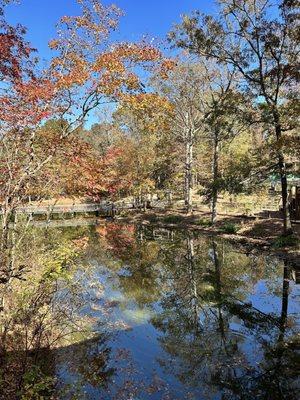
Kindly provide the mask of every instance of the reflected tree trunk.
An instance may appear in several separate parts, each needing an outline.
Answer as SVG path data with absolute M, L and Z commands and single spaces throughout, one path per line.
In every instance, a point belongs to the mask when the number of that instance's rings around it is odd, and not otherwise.
M 221 275 L 221 267 L 218 253 L 217 248 L 217 244 L 214 240 L 212 243 L 213 257 L 215 269 L 215 291 L 217 303 L 219 320 L 219 325 L 222 336 L 222 337 L 225 335 L 224 324 L 221 306 L 222 304 L 222 296 Z
M 199 332 L 200 328 L 199 317 L 198 294 L 196 274 L 195 267 L 195 263 L 194 242 L 193 238 L 188 234 L 187 243 L 187 253 L 188 267 L 190 282 L 191 303 L 192 317 L 192 321 L 195 331 L 195 336 Z
M 222 311 L 222 286 L 221 273 L 221 269 L 223 262 L 223 251 L 222 254 L 222 261 L 220 260 L 218 252 L 217 244 L 214 240 L 212 243 L 212 251 L 215 270 L 215 291 L 218 313 L 218 323 L 221 336 L 225 351 L 227 352 L 226 344 L 226 340 L 225 323 Z
M 289 274 L 288 267 L 285 262 L 285 264 L 283 272 L 283 276 L 282 297 L 282 303 L 280 321 L 280 333 L 278 341 L 280 342 L 280 343 L 284 341 L 284 339 L 286 327 L 288 312 L 288 307 L 289 287 Z

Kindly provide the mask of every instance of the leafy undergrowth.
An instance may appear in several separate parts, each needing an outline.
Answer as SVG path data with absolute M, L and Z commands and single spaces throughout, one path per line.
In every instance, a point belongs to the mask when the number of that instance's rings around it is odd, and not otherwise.
M 225 233 L 232 234 L 236 234 L 240 228 L 237 224 L 232 223 L 228 222 L 229 223 L 225 223 L 221 228 L 221 231 Z
M 155 214 L 148 214 L 146 217 L 147 221 L 149 221 L 151 223 L 155 223 L 159 221 L 159 217 Z
M 196 221 L 195 220 L 194 224 L 205 227 L 208 227 L 212 226 L 212 222 L 210 220 L 206 219 L 200 219 Z
M 181 215 L 175 215 L 169 214 L 171 215 L 167 215 L 163 217 L 163 222 L 167 223 L 171 223 L 174 224 L 183 222 L 185 218 Z
M 299 245 L 300 243 L 299 238 L 296 236 L 292 234 L 292 235 L 285 236 L 287 235 L 282 235 L 276 238 L 272 245 L 275 248 L 290 247 L 294 247 Z

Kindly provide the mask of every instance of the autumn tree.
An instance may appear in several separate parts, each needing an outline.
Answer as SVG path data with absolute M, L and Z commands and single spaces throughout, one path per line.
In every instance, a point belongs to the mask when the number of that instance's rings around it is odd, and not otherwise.
M 57 38 L 49 43 L 55 54 L 47 71 L 39 71 L 38 63 L 31 55 L 30 49 L 22 37 L 23 31 L 19 26 L 12 31 L 14 36 L 10 33 L 13 28 L 9 28 L 2 17 L 1 29 L 5 32 L 1 37 L 1 46 L 6 50 L 1 52 L 1 71 L 3 84 L 0 89 L 1 151 L 1 180 L 0 193 L 3 216 L 2 221 L 2 249 L 8 249 L 8 228 L 18 206 L 26 201 L 29 186 L 53 158 L 58 148 L 64 145 L 64 141 L 82 125 L 91 110 L 109 101 L 118 101 L 121 95 L 139 92 L 141 83 L 136 67 L 144 68 L 145 64 L 161 61 L 161 52 L 145 42 L 137 43 L 112 43 L 111 34 L 117 27 L 121 11 L 115 6 L 105 6 L 99 1 L 78 0 L 82 15 L 71 17 L 63 17 L 57 27 L 58 31 Z M 44 154 L 36 151 L 40 127 L 50 118 L 65 122 L 61 124 L 57 142 L 51 144 Z
M 74 134 L 69 136 L 64 140 L 63 145 L 57 148 L 52 158 L 51 163 L 47 163 L 38 175 L 33 178 L 30 185 L 26 190 L 26 195 L 31 199 L 36 201 L 44 199 L 45 197 L 57 200 L 62 197 L 85 198 L 96 201 L 110 196 L 114 196 L 116 192 L 126 191 L 130 183 L 127 179 L 126 172 L 121 167 L 121 159 L 124 152 L 120 144 L 115 143 L 104 149 L 98 146 L 98 141 L 92 144 L 90 141 L 89 131 L 78 128 Z M 49 120 L 39 129 L 38 138 L 35 145 L 35 153 L 41 157 L 45 157 L 47 149 L 51 149 L 58 142 L 62 124 L 67 124 L 66 121 Z
M 128 154 L 128 164 L 132 164 L 130 168 L 132 176 L 133 194 L 138 206 L 146 206 L 147 197 L 150 197 L 154 189 L 159 189 L 166 188 L 171 179 L 173 172 L 172 164 L 174 163 L 174 146 L 171 146 L 170 136 L 171 118 L 173 114 L 173 106 L 165 97 L 157 93 L 142 93 L 131 97 L 126 96 L 114 114 L 114 121 L 124 132 L 128 139 L 123 142 L 127 146 L 126 151 Z
M 105 122 L 97 122 L 92 125 L 90 129 L 86 129 L 81 131 L 80 135 L 84 141 L 88 142 L 93 148 L 103 156 L 105 156 L 106 152 L 113 146 L 119 147 L 124 139 L 124 136 L 122 131 L 115 125 L 111 122 L 103 121 Z

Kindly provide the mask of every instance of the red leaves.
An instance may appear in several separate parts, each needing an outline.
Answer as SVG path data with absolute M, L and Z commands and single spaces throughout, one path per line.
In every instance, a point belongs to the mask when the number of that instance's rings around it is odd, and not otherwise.
M 20 127 L 24 127 L 35 126 L 40 123 L 43 119 L 48 118 L 51 114 L 51 102 L 55 92 L 55 88 L 49 80 L 45 79 L 38 79 L 34 78 L 26 82 L 17 81 L 11 89 L 9 93 L 1 97 L 0 98 L 0 118 L 4 123 Z
M 32 79 L 26 82 L 21 82 L 16 85 L 16 89 L 18 94 L 22 97 L 24 102 L 27 102 L 33 105 L 38 102 L 42 101 L 42 102 L 51 100 L 55 92 L 55 86 L 49 79 L 45 79 Z
M 1 13 L 1 6 L 0 8 L 0 81 L 13 82 L 21 79 L 23 73 L 27 73 L 30 68 L 30 56 L 33 50 L 24 39 L 25 29 L 20 25 L 13 27 L 7 24 Z
M 112 196 L 119 191 L 123 190 L 127 190 L 130 185 L 124 172 L 120 167 L 120 158 L 123 156 L 124 150 L 116 147 L 112 147 L 107 150 L 106 154 L 102 157 L 87 143 L 80 139 L 74 137 L 68 139 L 63 142 L 63 148 L 57 152 L 56 156 L 52 164 L 52 169 L 55 164 L 54 173 L 58 172 L 59 175 L 58 180 L 62 190 L 65 194 L 79 196 L 83 195 L 91 198 L 94 200 L 98 200 L 108 196 Z M 49 133 L 48 144 L 52 143 L 55 147 L 55 134 Z
M 2 130 L 6 126 L 8 130 L 23 127 L 34 126 L 51 114 L 48 104 L 54 93 L 54 91 L 49 81 L 45 79 L 38 79 L 34 77 L 35 62 L 31 57 L 33 50 L 24 39 L 25 29 L 19 25 L 15 27 L 8 25 L 4 19 L 0 3 L 0 80 L 3 84 L 0 88 L 0 119 L 2 122 Z

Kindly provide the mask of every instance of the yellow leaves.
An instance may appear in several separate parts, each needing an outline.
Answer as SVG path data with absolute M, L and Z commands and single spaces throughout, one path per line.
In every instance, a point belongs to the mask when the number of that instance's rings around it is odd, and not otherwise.
M 66 279 L 69 277 L 69 272 L 66 268 L 73 264 L 75 258 L 78 254 L 77 247 L 75 243 L 70 245 L 70 244 L 66 245 L 65 243 L 61 243 L 57 248 L 48 254 L 44 261 L 44 266 L 46 267 L 46 271 L 43 278 L 53 279 L 57 279 L 62 277 Z
M 123 43 L 113 47 L 108 51 L 98 56 L 92 68 L 94 72 L 98 73 L 99 77 L 98 82 L 98 91 L 103 90 L 105 94 L 113 94 L 115 95 L 122 91 L 133 91 L 140 88 L 140 81 L 138 75 L 132 70 L 141 63 L 154 61 L 160 59 L 161 55 L 160 51 L 152 46 L 144 43 L 138 44 Z
M 159 71 L 158 72 L 161 77 L 161 78 L 166 79 L 168 78 L 170 72 L 173 71 L 176 66 L 176 61 L 172 59 L 164 59 L 161 63 L 159 67 Z
M 174 109 L 172 105 L 166 98 L 154 93 L 141 93 L 143 94 L 129 95 L 123 95 L 123 101 L 136 110 L 149 111 L 155 112 L 159 111 L 164 112 L 170 112 Z
M 51 40 L 48 44 L 50 49 L 54 49 L 53 50 L 58 48 L 59 44 L 59 40 L 55 39 Z
M 78 0 L 81 10 L 80 15 L 62 17 L 57 38 L 49 42 L 49 47 L 56 51 L 57 56 L 53 58 L 51 65 L 51 76 L 56 86 L 58 97 L 61 91 L 72 88 L 72 92 L 61 92 L 66 100 L 65 104 L 73 103 L 72 112 L 76 107 L 81 110 L 81 104 L 84 100 L 94 95 L 98 98 L 104 97 L 116 100 L 129 93 L 134 93 L 141 89 L 141 83 L 139 75 L 141 68 L 149 72 L 149 68 L 153 69 L 159 65 L 163 76 L 167 76 L 168 71 L 172 70 L 173 64 L 171 60 L 163 60 L 161 51 L 153 45 L 143 41 L 139 43 L 119 43 L 108 46 L 109 34 L 115 29 L 123 12 L 115 6 L 104 6 L 100 0 Z M 150 112 L 153 100 L 149 100 L 149 105 L 144 104 L 144 108 Z M 162 103 L 158 105 L 161 109 L 160 116 L 167 110 Z M 97 101 L 94 101 L 93 107 L 97 107 Z M 71 98 L 67 98 L 66 93 Z
M 159 60 L 162 56 L 160 50 L 153 46 L 149 44 L 145 43 L 121 43 L 114 47 L 113 51 L 119 58 L 131 60 L 137 62 L 151 61 L 155 61 Z
M 140 86 L 140 80 L 138 76 L 132 73 L 128 73 L 127 75 L 126 84 L 128 89 L 131 90 L 137 90 Z
M 70 16 L 63 16 L 64 17 L 61 17 L 60 21 L 62 22 L 60 23 L 64 23 L 68 24 L 72 19 Z
M 140 124 L 142 124 L 145 130 L 153 133 L 164 130 L 169 128 L 170 123 L 173 116 L 174 108 L 173 106 L 166 98 L 154 93 L 141 93 L 143 94 L 127 95 L 122 95 L 122 104 L 120 110 L 126 111 L 126 110 L 133 114 Z
M 94 65 L 93 70 L 97 72 L 102 71 L 100 70 L 105 69 L 111 73 L 123 73 L 125 70 L 125 66 L 120 59 L 118 59 L 116 55 L 112 53 L 105 53 L 100 56 L 99 56 Z

